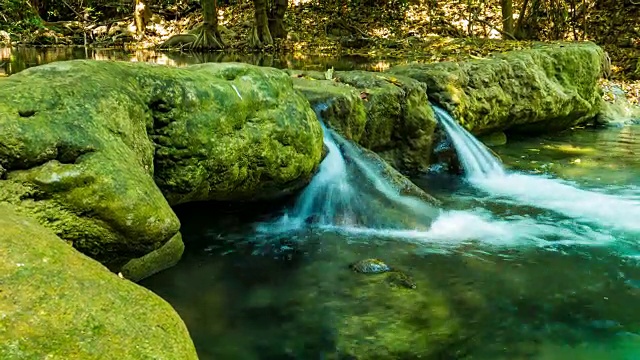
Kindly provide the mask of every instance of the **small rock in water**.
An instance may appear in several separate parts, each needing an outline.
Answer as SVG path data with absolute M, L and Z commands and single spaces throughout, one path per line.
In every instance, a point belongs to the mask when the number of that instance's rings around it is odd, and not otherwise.
M 390 267 L 382 261 L 378 259 L 365 259 L 356 262 L 349 265 L 349 268 L 357 272 L 368 274 L 384 273 L 385 272 L 392 271 Z
M 400 286 L 405 287 L 409 289 L 416 289 L 417 286 L 413 279 L 407 274 L 403 272 L 399 271 L 394 271 L 388 275 L 387 279 L 391 285 L 396 286 Z

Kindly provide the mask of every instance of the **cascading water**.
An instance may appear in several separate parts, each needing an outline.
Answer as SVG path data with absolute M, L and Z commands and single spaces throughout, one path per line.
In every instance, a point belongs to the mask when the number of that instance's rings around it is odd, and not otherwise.
M 503 176 L 505 172 L 501 164 L 488 150 L 485 145 L 478 140 L 471 134 L 458 124 L 446 111 L 436 106 L 432 106 L 437 118 L 444 128 L 451 140 L 458 154 L 460 163 L 463 167 L 468 178 L 480 178 L 494 176 Z
M 371 229 L 392 228 L 428 228 L 433 219 L 441 212 L 438 208 L 417 198 L 400 194 L 400 190 L 385 177 L 381 170 L 382 164 L 376 164 L 374 160 L 365 156 L 360 149 L 321 123 L 324 136 L 324 143 L 328 150 L 328 154 L 322 162 L 316 175 L 298 198 L 294 206 L 277 223 L 259 224 L 258 231 L 278 232 L 298 229 L 308 226 L 331 228 L 367 228 Z M 322 105 L 315 110 L 319 117 L 326 105 Z
M 471 185 L 491 195 L 497 201 L 508 203 L 512 205 L 526 205 L 554 211 L 579 221 L 581 220 L 627 231 L 640 231 L 640 202 L 637 198 L 616 196 L 593 191 L 579 189 L 574 185 L 562 181 L 541 176 L 528 175 L 505 171 L 499 161 L 491 154 L 487 148 L 460 125 L 443 109 L 433 106 L 437 118 L 449 136 L 458 154 L 459 159 L 465 171 L 467 179 Z

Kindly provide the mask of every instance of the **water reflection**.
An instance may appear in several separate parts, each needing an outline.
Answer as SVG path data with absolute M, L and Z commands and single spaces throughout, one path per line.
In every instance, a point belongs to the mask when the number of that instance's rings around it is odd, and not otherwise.
M 617 128 L 568 130 L 560 133 L 532 138 L 510 139 L 506 145 L 493 148 L 510 167 L 534 173 L 546 173 L 577 182 L 584 186 L 593 187 L 605 187 L 610 190 L 620 186 L 628 191 L 634 187 L 640 191 L 640 163 L 638 159 L 640 155 L 640 126 L 625 126 Z
M 176 66 L 213 62 L 242 62 L 262 66 L 281 68 L 292 68 L 306 70 L 325 70 L 332 67 L 336 70 L 353 70 L 357 69 L 375 71 L 387 68 L 393 60 L 381 60 L 355 55 L 332 57 L 296 54 L 273 54 L 265 53 L 239 54 L 220 52 L 203 53 L 183 52 L 171 52 L 148 50 L 127 51 L 120 49 L 97 49 L 65 46 L 67 47 L 32 47 L 0 48 L 0 71 L 8 75 L 21 71 L 27 68 L 52 62 L 76 59 L 111 60 L 147 62 Z

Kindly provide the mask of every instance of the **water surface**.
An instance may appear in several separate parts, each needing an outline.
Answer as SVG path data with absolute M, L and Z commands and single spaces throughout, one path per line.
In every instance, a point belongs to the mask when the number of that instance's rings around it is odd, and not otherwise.
M 443 212 L 427 230 L 422 229 L 310 228 L 269 236 L 256 233 L 256 225 L 278 220 L 293 202 L 265 207 L 259 211 L 221 210 L 213 204 L 179 209 L 187 245 L 186 257 L 175 267 L 143 282 L 174 305 L 186 321 L 202 359 L 586 359 L 637 359 L 640 355 L 640 313 L 635 306 L 640 298 L 640 232 L 625 215 L 636 213 L 639 200 L 640 151 L 639 126 L 598 130 L 576 130 L 529 140 L 511 140 L 508 145 L 494 148 L 508 167 L 503 183 L 487 180 L 485 184 L 457 178 L 436 177 L 415 179 L 417 183 L 445 202 Z M 413 290 L 390 286 L 384 276 L 356 274 L 347 268 L 350 262 L 375 256 L 411 275 L 418 286 Z

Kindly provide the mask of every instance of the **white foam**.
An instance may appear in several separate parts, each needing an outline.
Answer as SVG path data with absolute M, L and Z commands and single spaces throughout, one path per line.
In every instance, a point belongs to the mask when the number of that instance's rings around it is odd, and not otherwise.
M 627 231 L 640 232 L 640 200 L 636 197 L 625 197 L 618 195 L 610 195 L 593 191 L 583 190 L 559 180 L 537 176 L 512 173 L 506 175 L 470 178 L 469 182 L 474 186 L 492 195 L 496 200 L 512 204 L 524 204 L 535 207 L 551 210 L 572 218 L 621 230 Z
M 525 205 L 553 211 L 577 220 L 625 231 L 640 232 L 640 193 L 637 188 L 632 188 L 626 193 L 615 195 L 581 189 L 572 184 L 543 176 L 508 173 L 486 147 L 455 121 L 446 111 L 434 106 L 435 113 L 452 141 L 470 184 L 477 188 L 486 192 L 495 200 L 515 205 Z
M 412 229 L 403 230 L 393 229 L 380 229 L 346 226 L 324 226 L 325 229 L 343 233 L 349 235 L 408 240 L 417 243 L 442 247 L 455 247 L 467 242 L 476 241 L 490 246 L 501 247 L 531 246 L 542 247 L 561 245 L 577 245 L 598 246 L 607 244 L 617 240 L 612 235 L 594 230 L 588 227 L 578 227 L 573 230 L 565 226 L 549 223 L 542 223 L 531 218 L 523 217 L 502 220 L 491 217 L 488 213 L 481 211 L 474 212 L 464 211 L 450 211 L 444 213 L 433 222 L 428 230 Z

